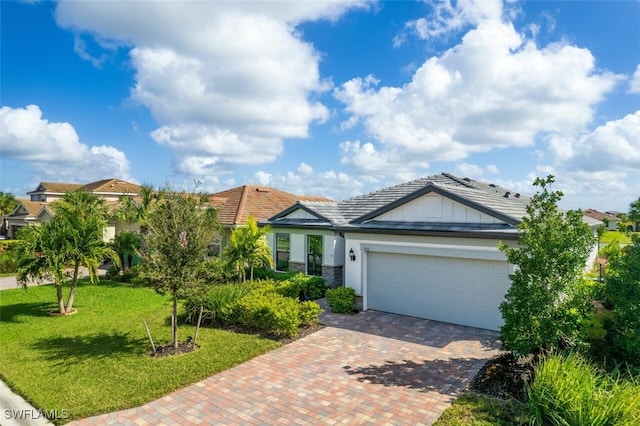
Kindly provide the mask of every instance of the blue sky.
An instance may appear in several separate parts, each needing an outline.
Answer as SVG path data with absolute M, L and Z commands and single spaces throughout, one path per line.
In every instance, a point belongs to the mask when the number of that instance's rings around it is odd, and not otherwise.
M 150 1 L 78 2 L 1 1 L 0 128 L 0 190 L 22 196 L 42 181 L 86 182 L 110 177 L 189 189 L 197 179 L 206 191 L 217 191 L 244 184 L 270 185 L 294 193 L 326 196 L 338 200 L 442 171 L 499 184 L 530 195 L 535 176 L 556 175 L 555 188 L 564 191 L 563 207 L 627 211 L 629 203 L 640 196 L 640 1 L 539 1 L 523 2 L 487 0 L 400 2 L 319 1 L 159 2 Z

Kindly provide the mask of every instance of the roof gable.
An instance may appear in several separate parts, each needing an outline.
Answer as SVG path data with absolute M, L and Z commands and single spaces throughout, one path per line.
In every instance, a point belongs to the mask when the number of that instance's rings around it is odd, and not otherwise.
M 442 223 L 485 223 L 505 223 L 505 219 L 500 219 L 494 215 L 490 215 L 477 209 L 473 206 L 457 201 L 446 195 L 440 194 L 437 189 L 426 193 L 377 215 L 373 215 L 372 220 L 380 221 L 399 222 L 419 222 Z
M 41 182 L 35 190 L 28 192 L 28 194 L 43 193 L 47 193 L 62 194 L 78 189 L 83 186 L 81 184 L 71 183 L 49 182 Z
M 88 183 L 79 188 L 85 191 L 95 193 L 127 194 L 139 194 L 142 186 L 119 179 L 111 178 Z
M 485 215 L 494 218 L 499 222 L 516 225 L 526 213 L 526 200 L 516 197 L 496 186 L 475 186 L 473 181 L 442 173 L 442 174 L 416 180 L 378 191 L 362 197 L 358 197 L 341 203 L 341 210 L 344 206 L 350 208 L 354 201 L 370 208 L 365 213 L 352 219 L 351 223 L 357 224 L 366 222 L 426 195 L 432 193 L 437 194 Z M 480 223 L 489 223 L 487 217 L 483 221 L 479 215 Z M 486 190 L 491 187 L 497 190 Z
M 26 218 L 33 218 L 39 212 L 42 207 L 47 205 L 45 203 L 27 200 L 20 200 L 20 202 L 9 216 L 11 217 L 22 216 L 26 216 Z

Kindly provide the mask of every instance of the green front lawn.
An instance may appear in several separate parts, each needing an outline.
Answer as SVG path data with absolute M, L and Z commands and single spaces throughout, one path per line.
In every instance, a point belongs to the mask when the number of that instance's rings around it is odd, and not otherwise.
M 630 235 L 623 232 L 617 231 L 606 231 L 600 239 L 600 242 L 603 243 L 609 244 L 615 240 L 621 244 L 631 244 L 631 239 Z
M 65 317 L 51 317 L 48 312 L 55 310 L 55 289 L 52 285 L 0 291 L 0 376 L 16 392 L 22 395 L 37 408 L 49 410 L 68 410 L 70 420 L 140 405 L 245 361 L 275 348 L 280 344 L 257 336 L 201 327 L 198 338 L 199 350 L 188 354 L 164 358 L 153 358 L 148 356 L 151 346 L 144 329 L 143 321 L 147 322 L 156 343 L 165 344 L 170 340 L 170 298 L 156 294 L 153 290 L 109 282 L 97 284 L 81 283 L 76 294 L 77 314 Z M 181 325 L 179 329 L 180 340 L 194 335 L 196 327 Z

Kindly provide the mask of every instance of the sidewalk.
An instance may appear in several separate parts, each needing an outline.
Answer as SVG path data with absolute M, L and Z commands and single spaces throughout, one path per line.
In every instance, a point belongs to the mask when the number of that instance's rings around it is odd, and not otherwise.
M 5 290 L 17 288 L 21 287 L 18 285 L 16 275 L 12 276 L 0 277 L 0 290 Z M 111 265 L 110 263 L 106 265 L 101 265 L 98 270 L 98 275 L 101 276 L 105 275 L 107 270 Z M 82 267 L 79 271 L 80 278 L 89 276 L 86 268 Z M 29 282 L 28 286 L 36 286 L 40 284 L 34 282 Z M 44 281 L 42 285 L 51 283 L 49 281 Z M 0 422 L 0 426 L 5 424 Z
M 0 381 L 0 424 L 3 426 L 24 426 L 53 425 L 46 418 L 45 414 L 64 415 L 64 413 L 44 413 L 36 409 L 18 395 L 12 392 L 11 390 L 4 382 Z

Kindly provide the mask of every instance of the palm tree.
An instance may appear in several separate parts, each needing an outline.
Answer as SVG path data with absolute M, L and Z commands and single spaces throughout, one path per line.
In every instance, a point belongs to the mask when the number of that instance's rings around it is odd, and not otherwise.
M 18 206 L 19 202 L 13 194 L 9 193 L 0 192 L 0 217 L 11 213 Z
M 27 280 L 32 279 L 40 281 L 45 277 L 52 276 L 57 293 L 60 314 L 70 313 L 72 309 L 79 276 L 79 269 L 82 265 L 87 268 L 90 281 L 94 284 L 98 279 L 98 268 L 105 258 L 112 260 L 115 264 L 119 264 L 118 254 L 105 243 L 102 238 L 104 228 L 107 223 L 107 211 L 104 200 L 97 195 L 78 190 L 66 194 L 52 205 L 55 213 L 50 222 L 24 229 L 20 233 L 21 240 L 18 244 L 19 262 L 19 282 L 26 286 Z M 62 285 L 66 276 L 66 270 L 73 267 L 71 286 L 66 306 L 63 300 Z
M 135 201 L 128 196 L 124 195 L 120 198 L 120 203 L 114 214 L 115 218 L 119 221 L 125 223 L 138 223 L 140 226 L 140 232 L 143 236 L 146 233 L 149 216 L 152 210 L 154 201 L 162 198 L 165 191 L 155 191 L 152 185 L 148 184 L 143 184 L 139 194 L 139 200 Z
M 116 235 L 113 244 L 114 250 L 118 253 L 123 273 L 125 272 L 125 255 L 132 257 L 133 254 L 138 252 L 141 246 L 141 238 L 139 233 L 123 230 Z M 131 266 L 131 262 L 129 260 L 129 267 Z
M 250 279 L 253 280 L 254 267 L 265 266 L 273 267 L 273 260 L 270 248 L 265 237 L 270 231 L 270 227 L 258 227 L 257 223 L 253 216 L 249 216 L 245 226 L 234 229 L 231 234 L 229 244 L 226 249 L 226 257 L 236 270 L 243 282 L 246 281 L 246 268 L 250 268 Z

